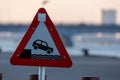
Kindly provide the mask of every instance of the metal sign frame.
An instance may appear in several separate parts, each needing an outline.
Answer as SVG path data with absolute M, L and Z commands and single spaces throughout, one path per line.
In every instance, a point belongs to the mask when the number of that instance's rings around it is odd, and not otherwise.
M 68 68 L 72 66 L 72 62 L 66 50 L 60 37 L 54 25 L 48 15 L 45 9 L 44 8 L 40 8 L 36 14 L 31 24 L 26 33 L 22 39 L 20 43 L 12 56 L 10 60 L 11 64 L 16 65 L 31 66 L 40 66 L 44 67 L 42 66 L 49 67 L 64 67 Z M 47 59 L 49 60 L 43 59 L 38 59 L 24 58 L 20 58 L 20 56 L 23 51 L 25 47 L 29 41 L 31 37 L 34 33 L 38 25 L 38 24 L 42 22 L 41 19 L 39 22 L 38 18 L 38 14 L 40 13 L 41 14 L 46 14 L 46 21 L 44 22 L 54 43 L 61 57 L 61 59 L 59 60 L 55 60 Z M 44 21 L 44 16 L 42 20 Z

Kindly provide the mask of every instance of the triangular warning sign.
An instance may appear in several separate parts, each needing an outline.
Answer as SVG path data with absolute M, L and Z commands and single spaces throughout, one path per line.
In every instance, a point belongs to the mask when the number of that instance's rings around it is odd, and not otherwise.
M 72 62 L 62 42 L 54 25 L 48 15 L 45 9 L 44 8 L 40 8 L 37 13 L 33 21 L 27 31 L 20 43 L 10 60 L 11 64 L 16 65 L 33 66 L 38 66 L 55 67 L 70 67 L 72 66 Z

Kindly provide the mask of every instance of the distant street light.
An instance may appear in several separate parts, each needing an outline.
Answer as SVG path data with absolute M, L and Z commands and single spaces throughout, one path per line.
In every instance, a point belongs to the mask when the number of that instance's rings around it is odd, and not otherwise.
M 46 0 L 45 0 L 41 3 L 44 5 L 45 5 L 50 1 Z
M 117 39 L 120 39 L 120 32 L 117 32 L 115 35 L 116 40 Z
M 103 37 L 101 36 L 103 36 L 101 32 L 97 32 L 96 35 L 98 39 L 99 37 L 99 39 Z

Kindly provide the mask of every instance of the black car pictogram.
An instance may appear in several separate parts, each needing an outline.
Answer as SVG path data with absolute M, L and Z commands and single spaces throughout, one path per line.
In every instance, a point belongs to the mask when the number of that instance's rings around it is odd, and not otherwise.
M 32 46 L 35 50 L 40 49 L 46 51 L 47 51 L 48 55 L 49 54 L 53 52 L 53 48 L 49 47 L 47 43 L 48 42 L 43 41 L 43 40 L 38 39 L 34 41 Z

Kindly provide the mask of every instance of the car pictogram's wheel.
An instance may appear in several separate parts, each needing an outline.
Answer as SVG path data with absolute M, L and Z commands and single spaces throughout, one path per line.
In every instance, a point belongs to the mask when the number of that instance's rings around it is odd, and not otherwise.
M 34 46 L 35 51 L 38 47 L 39 46 Z
M 50 48 L 49 50 L 48 48 L 47 53 L 50 54 L 51 52 Z

